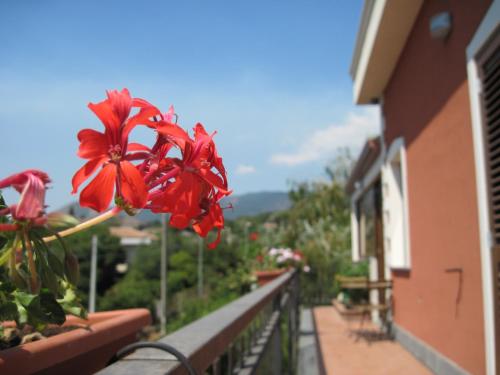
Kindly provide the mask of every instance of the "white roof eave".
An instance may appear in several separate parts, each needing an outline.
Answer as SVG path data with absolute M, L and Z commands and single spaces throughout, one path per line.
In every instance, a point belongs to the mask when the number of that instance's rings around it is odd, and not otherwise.
M 351 67 L 351 75 L 354 82 L 353 86 L 354 103 L 359 104 L 367 104 L 372 103 L 374 99 L 380 98 L 391 76 L 422 5 L 424 0 L 403 1 L 399 0 L 365 0 L 364 8 Z

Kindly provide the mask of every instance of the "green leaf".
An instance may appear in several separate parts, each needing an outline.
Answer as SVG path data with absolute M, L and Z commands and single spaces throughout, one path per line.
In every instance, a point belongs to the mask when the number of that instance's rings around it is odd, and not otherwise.
M 28 313 L 27 309 L 23 306 L 17 303 L 16 304 L 18 311 L 18 318 L 16 321 L 18 326 L 23 325 L 28 323 Z
M 1 191 L 0 189 L 0 209 L 3 208 L 7 207 L 6 206 L 6 204 Z
M 65 314 L 61 306 L 60 306 L 52 293 L 46 289 L 42 289 L 38 295 L 30 295 L 26 293 L 18 293 L 17 297 L 19 302 L 18 307 L 20 323 L 26 322 L 39 330 L 43 329 L 48 324 L 56 324 L 61 325 L 65 320 Z
M 60 299 L 58 299 L 58 302 L 62 304 L 63 303 L 70 304 L 78 300 L 75 292 L 71 287 L 67 287 L 65 291 L 64 297 Z
M 67 288 L 65 292 L 64 298 L 56 300 L 62 307 L 66 313 L 85 319 L 87 318 L 87 312 L 85 308 L 81 305 L 74 290 L 67 284 Z
M 53 270 L 61 277 L 67 276 L 65 277 L 72 285 L 76 285 L 78 282 L 80 274 L 78 259 L 70 249 L 66 245 L 63 239 L 56 232 L 52 233 L 57 237 L 59 243 L 64 251 L 64 265 L 61 265 L 63 269 L 59 274 L 59 268 Z M 56 255 L 52 253 L 50 249 L 48 250 L 49 256 L 49 264 L 52 268 L 51 262 L 51 257 L 56 258 Z M 56 262 L 55 258 L 53 262 Z M 55 266 L 58 267 L 58 265 Z
M 6 208 L 7 207 L 1 191 L 0 189 L 0 209 Z M 7 222 L 7 218 L 4 216 L 0 216 L 0 223 L 4 223 Z
M 28 284 L 29 276 L 27 272 L 20 267 L 16 266 L 15 268 L 10 270 L 10 278 L 11 280 L 17 288 L 22 289 L 26 289 L 28 288 Z
M 42 261 L 41 274 L 42 285 L 46 287 L 53 293 L 57 295 L 59 290 L 59 284 L 56 276 L 50 269 L 45 261 Z
M 64 266 L 57 256 L 49 249 L 47 253 L 47 258 L 48 264 L 51 270 L 58 276 L 62 278 L 64 277 Z
M 13 250 L 12 245 L 13 241 L 9 241 L 3 244 L 5 245 L 2 248 L 0 255 L 0 266 L 2 266 L 6 264 L 10 258 L 11 253 Z
M 70 305 L 66 304 L 62 304 L 61 306 L 66 314 L 75 316 L 83 319 L 87 319 L 87 312 L 85 308 L 81 305 L 80 304 Z
M 32 233 L 34 235 L 30 236 L 30 240 L 34 243 L 34 250 L 36 254 L 36 261 L 43 286 L 49 288 L 49 290 L 55 294 L 57 294 L 59 290 L 59 283 L 57 277 L 57 269 L 52 268 L 50 264 L 48 259 L 50 252 L 49 248 L 47 246 L 36 234 Z M 58 261 L 57 257 L 55 261 Z
M 30 294 L 26 292 L 19 291 L 15 291 L 14 294 L 15 299 L 23 306 L 29 306 L 36 297 L 35 295 Z
M 65 270 L 65 274 L 67 278 L 67 279 L 72 285 L 76 285 L 78 283 L 80 271 L 79 270 L 78 258 L 72 253 L 68 252 L 65 257 L 65 265 L 64 263 Z
M 45 258 L 48 266 L 58 277 L 64 278 L 64 267 L 61 260 L 59 258 L 55 253 L 53 249 L 49 248 L 42 238 L 37 232 L 32 232 L 33 236 L 31 238 L 34 243 L 35 243 L 41 257 Z M 43 250 L 43 254 L 41 253 Z
M 52 323 L 60 325 L 64 323 L 66 319 L 65 314 L 62 308 L 57 301 L 53 294 L 47 291 L 42 291 L 39 296 L 39 301 L 40 310 L 43 315 L 42 321 L 45 322 Z
M 17 320 L 19 315 L 18 312 L 17 306 L 14 302 L 8 301 L 10 302 L 5 302 L 1 304 L 0 305 L 0 321 Z
M 9 281 L 1 281 L 0 284 L 0 292 L 2 292 L 6 294 L 10 294 L 15 290 L 15 286 Z

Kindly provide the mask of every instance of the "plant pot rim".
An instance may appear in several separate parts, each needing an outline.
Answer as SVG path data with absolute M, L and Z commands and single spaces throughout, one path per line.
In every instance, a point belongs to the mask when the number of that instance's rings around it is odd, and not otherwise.
M 55 364 L 67 361 L 100 346 L 104 346 L 138 331 L 143 327 L 151 323 L 151 316 L 149 310 L 140 308 L 99 312 L 90 314 L 87 321 L 73 316 L 69 316 L 63 326 L 74 325 L 82 325 L 82 327 L 43 339 L 0 351 L 0 373 L 27 374 L 48 368 Z
M 285 268 L 277 268 L 277 269 L 259 270 L 254 271 L 254 274 L 258 276 L 261 275 L 274 275 L 281 274 L 287 271 L 287 269 Z

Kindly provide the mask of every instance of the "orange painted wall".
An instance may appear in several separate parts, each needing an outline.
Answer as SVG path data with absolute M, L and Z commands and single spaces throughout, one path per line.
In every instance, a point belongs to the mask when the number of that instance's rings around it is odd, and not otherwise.
M 396 323 L 471 373 L 482 375 L 485 371 L 483 305 L 474 157 L 466 66 L 466 48 L 491 3 L 485 0 L 433 0 L 425 2 L 384 94 L 385 138 L 388 147 L 396 137 L 403 136 L 406 144 L 410 227 L 411 267 L 410 271 L 393 271 L 394 319 Z M 441 11 L 451 11 L 453 21 L 453 32 L 445 42 L 431 39 L 429 31 L 429 17 Z M 461 269 L 463 278 L 461 286 L 458 273 L 446 271 L 454 268 Z

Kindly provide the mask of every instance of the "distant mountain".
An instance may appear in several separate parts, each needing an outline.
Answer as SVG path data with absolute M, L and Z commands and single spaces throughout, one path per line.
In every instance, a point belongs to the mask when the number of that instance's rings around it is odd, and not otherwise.
M 258 192 L 254 193 L 249 193 L 241 195 L 230 196 L 223 199 L 223 206 L 226 206 L 231 203 L 234 209 L 226 209 L 224 212 L 224 216 L 229 220 L 244 216 L 253 216 L 258 214 L 285 210 L 291 207 L 291 203 L 287 192 Z
M 232 205 L 233 207 L 224 210 L 224 215 L 226 219 L 231 220 L 244 216 L 252 216 L 264 213 L 286 210 L 292 205 L 286 192 L 257 192 L 238 195 L 230 196 L 223 199 L 222 206 Z M 123 213 L 119 216 L 121 221 L 125 225 L 135 226 L 146 225 L 160 220 L 160 215 L 152 213 L 148 210 L 144 210 L 135 216 L 131 217 Z M 87 208 L 82 208 L 76 202 L 63 207 L 58 211 L 69 213 L 80 219 L 87 219 L 96 216 L 95 212 Z

